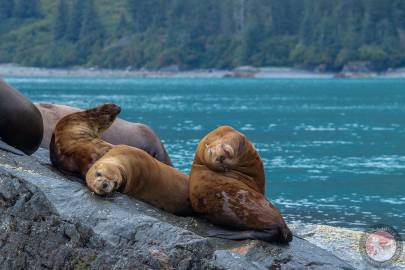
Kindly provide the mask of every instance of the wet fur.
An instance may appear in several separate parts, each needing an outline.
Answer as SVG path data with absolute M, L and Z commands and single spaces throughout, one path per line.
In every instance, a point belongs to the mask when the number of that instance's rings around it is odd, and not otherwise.
M 222 234 L 222 238 L 233 239 L 247 239 L 255 237 L 267 241 L 288 242 L 292 240 L 292 234 L 278 209 L 267 200 L 264 194 L 265 183 L 263 166 L 259 156 L 251 143 L 240 133 L 228 126 L 224 126 L 217 129 L 208 134 L 199 144 L 190 174 L 190 199 L 194 210 L 207 218 L 213 223 L 234 230 L 248 230 L 257 231 L 247 236 L 237 232 Z M 231 159 L 224 170 L 218 169 L 215 163 L 215 155 L 207 154 L 207 149 L 213 145 L 219 144 L 230 144 L 234 149 L 234 154 L 229 155 Z
M 80 177 L 84 179 L 89 168 L 101 157 L 112 148 L 111 144 L 106 142 L 100 138 L 101 133 L 111 126 L 111 125 L 120 111 L 119 107 L 113 104 L 106 104 L 93 109 L 88 110 L 71 114 L 62 118 L 57 124 L 53 133 L 50 145 L 50 157 L 52 165 L 62 172 Z
M 115 146 L 92 166 L 88 172 L 86 178 L 86 183 L 89 188 L 96 193 L 102 195 L 108 195 L 115 191 L 119 191 L 146 202 L 156 207 L 177 215 L 188 215 L 192 213 L 192 210 L 188 195 L 188 177 L 181 172 L 153 158 L 144 151 L 140 149 L 123 145 Z

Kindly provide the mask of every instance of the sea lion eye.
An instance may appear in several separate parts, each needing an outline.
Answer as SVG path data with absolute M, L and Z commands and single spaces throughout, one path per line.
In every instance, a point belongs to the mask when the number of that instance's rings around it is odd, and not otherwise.
M 101 173 L 97 171 L 95 175 L 97 177 L 101 177 L 103 175 Z

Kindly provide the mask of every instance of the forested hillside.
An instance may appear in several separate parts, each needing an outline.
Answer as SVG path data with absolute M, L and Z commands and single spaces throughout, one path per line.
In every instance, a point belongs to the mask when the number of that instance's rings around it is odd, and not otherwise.
M 115 68 L 156 68 L 172 65 L 177 65 L 184 68 L 230 68 L 243 65 L 260 66 L 295 66 L 325 70 L 340 70 L 347 62 L 368 61 L 375 70 L 383 70 L 390 67 L 405 66 L 405 0 L 113 0 L 0 0 L 0 62 L 5 63 L 11 62 L 31 66 L 62 67 L 82 65 Z

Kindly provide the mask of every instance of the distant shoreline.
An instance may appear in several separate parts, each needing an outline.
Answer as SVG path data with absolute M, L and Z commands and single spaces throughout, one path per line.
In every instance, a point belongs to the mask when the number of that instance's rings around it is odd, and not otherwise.
M 85 68 L 80 67 L 74 68 L 67 68 L 55 69 L 35 67 L 26 67 L 13 64 L 0 64 L 0 77 L 110 77 L 114 78 L 125 77 L 143 78 L 141 77 L 152 78 L 154 77 L 159 78 L 298 78 L 314 78 L 319 79 L 342 78 L 405 78 L 405 68 L 392 70 L 382 73 L 374 73 L 370 72 L 360 73 L 327 73 L 317 72 L 285 67 L 272 67 L 264 68 L 242 67 L 232 70 L 218 70 L 214 69 L 181 71 L 177 70 L 163 69 L 156 71 L 147 70 L 117 69 Z

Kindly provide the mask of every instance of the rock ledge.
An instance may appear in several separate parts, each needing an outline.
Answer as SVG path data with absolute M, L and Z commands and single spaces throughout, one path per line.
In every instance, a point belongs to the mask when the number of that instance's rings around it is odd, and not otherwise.
M 106 198 L 101 198 L 94 195 L 81 183 L 60 174 L 49 166 L 48 151 L 41 149 L 32 157 L 22 157 L 0 151 L 0 264 L 3 269 L 353 269 L 350 265 L 339 259 L 330 253 L 300 238 L 295 238 L 287 247 L 256 241 L 229 241 L 204 237 L 211 225 L 197 218 L 181 218 L 163 212 L 125 195 L 119 194 Z

